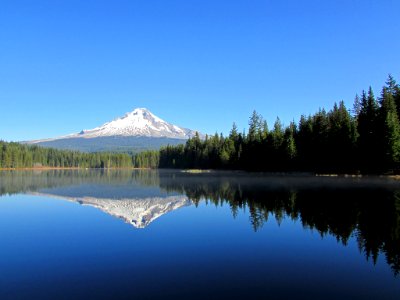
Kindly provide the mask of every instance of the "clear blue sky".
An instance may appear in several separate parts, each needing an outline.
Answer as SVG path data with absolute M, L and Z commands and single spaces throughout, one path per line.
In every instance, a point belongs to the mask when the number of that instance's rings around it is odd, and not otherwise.
M 400 82 L 400 0 L 377 0 L 285 1 L 229 0 L 135 1 L 65 0 L 33 1 L 2 0 L 0 11 L 0 140 L 25 140 L 57 136 L 95 127 L 138 107 L 146 107 L 160 117 L 175 124 L 209 133 L 221 132 L 228 133 L 234 120 L 240 129 L 247 128 L 248 118 L 254 109 L 264 116 L 271 127 L 277 115 L 286 123 L 304 114 L 314 113 L 320 107 L 331 108 L 334 102 L 342 100 L 350 107 L 357 92 L 371 85 L 378 95 L 389 72 Z

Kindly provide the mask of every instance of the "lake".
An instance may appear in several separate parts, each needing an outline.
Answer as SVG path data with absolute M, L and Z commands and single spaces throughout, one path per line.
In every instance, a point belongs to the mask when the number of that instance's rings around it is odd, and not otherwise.
M 105 170 L 51 171 L 0 171 L 0 299 L 244 299 L 400 299 L 400 181 L 382 178 L 355 178 L 269 175 L 227 172 L 216 172 L 196 174 L 164 170 Z

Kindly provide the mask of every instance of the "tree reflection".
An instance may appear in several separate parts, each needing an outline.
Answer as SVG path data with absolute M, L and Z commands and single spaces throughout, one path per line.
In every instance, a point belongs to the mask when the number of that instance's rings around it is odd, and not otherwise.
M 385 185 L 386 181 L 368 182 L 345 179 L 336 179 L 315 181 L 311 184 L 305 185 L 301 183 L 302 179 L 290 178 L 257 178 L 220 176 L 187 175 L 173 178 L 167 177 L 161 177 L 161 186 L 170 191 L 178 191 L 185 194 L 197 204 L 203 200 L 207 203 L 218 205 L 226 204 L 230 206 L 234 218 L 242 210 L 248 210 L 250 215 L 250 223 L 256 232 L 273 216 L 279 224 L 286 218 L 301 222 L 304 228 L 315 230 L 323 237 L 327 235 L 334 236 L 339 242 L 346 246 L 352 235 L 356 237 L 360 251 L 364 253 L 366 258 L 376 263 L 378 256 L 383 255 L 395 274 L 399 274 L 400 268 L 400 191 L 395 184 Z
M 157 170 L 144 170 L 114 169 L 100 169 L 96 170 L 92 169 L 82 169 L 78 170 L 40 170 L 18 171 L 0 171 L 0 196 L 16 194 L 20 193 L 33 192 L 46 188 L 53 188 L 65 186 L 74 186 L 84 184 L 98 184 L 127 186 L 128 185 L 138 184 L 142 186 L 159 186 L 159 175 Z

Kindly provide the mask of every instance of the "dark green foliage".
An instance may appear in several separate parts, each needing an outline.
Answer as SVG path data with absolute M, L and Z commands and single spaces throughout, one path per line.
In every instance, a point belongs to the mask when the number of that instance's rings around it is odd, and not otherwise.
M 292 121 L 288 127 L 283 126 L 278 117 L 275 122 L 272 130 L 268 132 L 268 126 L 259 114 L 253 112 L 249 122 L 250 128 L 247 135 L 238 134 L 235 123 L 228 137 L 216 134 L 201 141 L 197 136 L 188 140 L 185 146 L 170 146 L 160 149 L 160 168 L 208 168 L 241 169 L 255 171 L 316 171 L 321 172 L 334 171 L 339 172 L 353 170 L 354 163 L 356 132 L 355 122 L 346 109 L 342 101 L 339 106 L 335 104 L 334 109 L 327 114 L 323 109 L 313 116 L 307 118 L 303 116 L 300 121 L 298 130 L 297 125 Z
M 296 126 L 294 122 L 290 122 L 292 123 L 286 128 L 284 137 L 283 146 L 286 165 L 288 165 L 296 159 L 297 155 L 297 151 L 295 139 L 296 131 L 297 131 Z
M 312 153 L 311 164 L 314 170 L 322 172 L 328 164 L 329 155 L 328 157 L 327 151 L 329 151 L 328 140 L 329 119 L 325 110 L 321 110 L 313 116 L 312 121 L 312 149 L 311 147 Z
M 326 154 L 329 159 L 326 169 L 329 169 L 333 172 L 350 172 L 354 170 L 355 166 L 354 162 L 355 158 L 356 128 L 356 123 L 347 110 L 342 100 L 337 107 L 336 103 L 333 109 L 328 114 L 329 131 L 327 141 L 327 146 L 328 146 Z
M 380 167 L 380 163 L 378 159 L 380 155 L 379 145 L 378 118 L 379 107 L 377 101 L 376 101 L 371 87 L 369 87 L 368 96 L 363 90 L 361 98 L 361 109 L 357 117 L 358 143 L 357 141 L 358 153 L 358 161 L 361 171 L 366 172 L 377 172 Z
M 160 167 L 175 168 L 209 168 L 240 169 L 254 171 L 270 171 L 275 172 L 286 171 L 304 171 L 322 173 L 380 173 L 385 172 L 398 173 L 400 161 L 400 128 L 397 103 L 399 102 L 400 88 L 390 75 L 378 104 L 371 88 L 366 92 L 362 92 L 361 97 L 356 96 L 352 116 L 349 112 L 342 101 L 337 104 L 328 112 L 322 109 L 312 116 L 302 116 L 297 126 L 293 121 L 285 128 L 277 117 L 271 132 L 261 115 L 254 111 L 249 120 L 249 129 L 247 134 L 239 134 L 235 122 L 228 137 L 216 134 L 202 141 L 197 136 L 187 141 L 186 145 L 170 146 L 160 149 Z
M 380 117 L 379 119 L 380 123 L 381 135 L 382 142 L 381 146 L 383 163 L 384 169 L 397 168 L 400 161 L 400 127 L 395 100 L 396 92 L 398 88 L 393 78 L 390 75 L 386 86 L 383 88 L 381 98 Z
M 303 114 L 300 119 L 299 125 L 299 129 L 296 138 L 296 142 L 298 158 L 299 168 L 305 171 L 309 171 L 313 169 L 313 168 L 310 164 L 311 161 L 313 161 L 313 124 L 311 116 L 305 117 Z
M 134 166 L 138 168 L 157 168 L 159 164 L 159 151 L 153 150 L 148 150 L 150 151 L 145 151 L 134 155 Z
M 263 126 L 264 128 L 264 123 L 262 117 L 254 110 L 251 117 L 250 116 L 249 125 L 248 140 L 251 142 L 255 142 L 255 141 L 259 142 L 262 136 Z
M 21 168 L 44 167 L 71 168 L 130 168 L 134 167 L 145 168 L 154 168 L 158 166 L 159 162 L 159 151 L 154 151 L 142 152 L 141 154 L 132 155 L 125 153 L 112 153 L 106 152 L 88 153 L 84 153 L 76 151 L 60 150 L 36 146 L 25 145 L 11 142 L 11 143 L 0 141 L 0 168 Z

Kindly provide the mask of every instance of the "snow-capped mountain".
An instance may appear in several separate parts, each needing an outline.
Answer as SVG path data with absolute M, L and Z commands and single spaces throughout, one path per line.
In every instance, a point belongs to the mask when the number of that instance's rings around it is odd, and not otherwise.
M 145 108 L 138 108 L 128 113 L 123 116 L 112 121 L 90 130 L 82 130 L 79 134 L 73 136 L 88 138 L 103 136 L 137 136 L 158 137 L 162 137 L 186 139 L 195 135 L 195 131 L 177 126 L 169 123 L 161 119 L 153 114 Z
M 195 136 L 196 131 L 189 129 L 180 127 L 167 122 L 156 116 L 145 108 L 137 108 L 121 117 L 95 128 L 59 137 L 25 142 L 29 144 L 38 144 L 43 146 L 64 149 L 87 151 L 97 151 L 121 149 L 131 147 L 139 149 L 156 149 L 161 146 L 169 144 L 173 145 L 183 143 L 191 137 Z M 201 133 L 199 137 L 204 137 Z
M 93 129 L 83 130 L 79 133 L 72 134 L 52 139 L 46 139 L 46 141 L 62 138 L 90 138 L 116 136 L 130 136 L 153 137 L 161 137 L 183 139 L 187 139 L 195 135 L 196 131 L 176 126 L 165 121 L 151 113 L 150 111 L 145 108 L 137 108 L 121 117 Z M 37 142 L 43 141 L 42 139 Z

